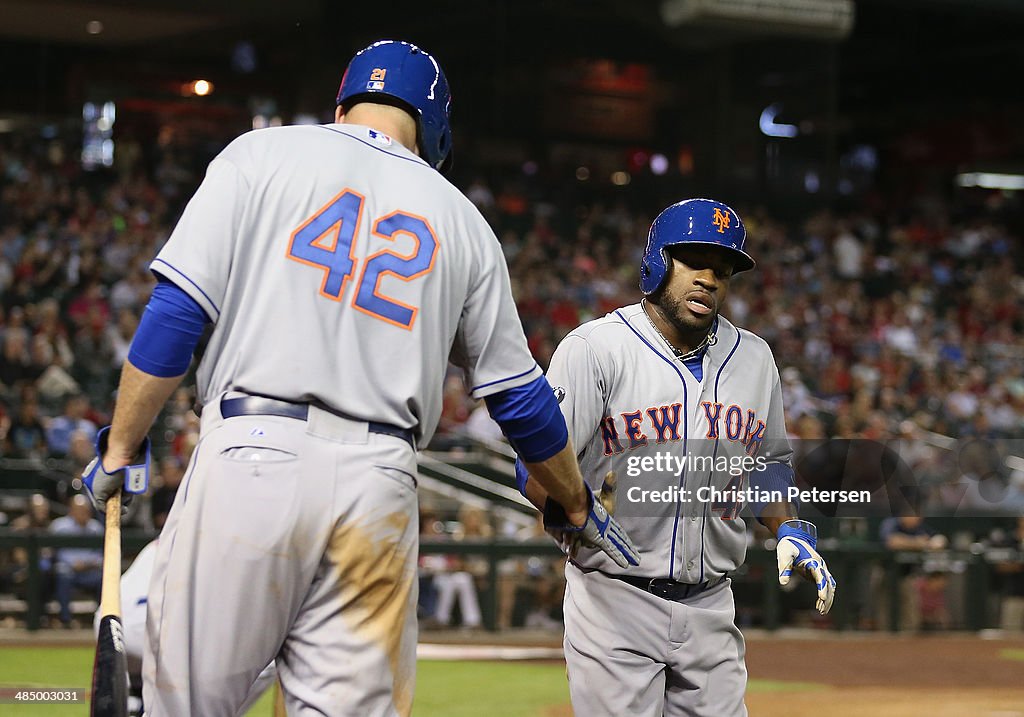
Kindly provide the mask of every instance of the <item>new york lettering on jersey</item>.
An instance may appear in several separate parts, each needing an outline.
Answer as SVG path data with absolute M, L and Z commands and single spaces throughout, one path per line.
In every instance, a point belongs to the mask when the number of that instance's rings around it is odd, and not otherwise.
M 604 416 L 601 421 L 601 435 L 605 455 L 609 456 L 647 446 L 651 442 L 660 445 L 680 442 L 680 412 L 683 406 L 677 402 L 669 405 L 651 406 L 641 410 L 619 412 Z M 748 456 L 756 455 L 767 426 L 754 409 L 744 409 L 736 404 L 730 404 L 725 410 L 723 420 L 723 406 L 721 402 L 702 401 L 703 416 L 707 429 L 703 437 L 712 440 L 724 439 L 742 444 Z

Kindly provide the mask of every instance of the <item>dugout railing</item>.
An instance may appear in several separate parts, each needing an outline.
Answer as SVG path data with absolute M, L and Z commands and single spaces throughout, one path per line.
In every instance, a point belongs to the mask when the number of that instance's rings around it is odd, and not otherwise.
M 1024 551 L 978 546 L 968 550 L 948 550 L 925 553 L 891 552 L 880 546 L 833 544 L 823 549 L 839 587 L 834 607 L 827 621 L 816 623 L 820 627 L 848 630 L 858 628 L 858 611 L 871 588 L 868 583 L 869 569 L 880 569 L 883 576 L 879 589 L 886 591 L 888 599 L 887 623 L 877 627 L 896 632 L 900 625 L 900 584 L 907 567 L 928 563 L 931 570 L 940 569 L 959 576 L 956 584 L 962 589 L 963 619 L 954 626 L 977 632 L 997 624 L 995 587 L 996 565 L 1024 561 Z M 756 614 L 756 620 L 750 623 L 771 630 L 779 628 L 794 608 L 803 613 L 813 612 L 813 587 L 800 580 L 791 591 L 781 590 L 777 582 L 774 551 L 754 544 L 748 551 L 746 563 L 734 577 L 738 616 Z M 486 562 L 487 570 L 481 581 L 481 601 L 486 628 L 496 630 L 500 566 L 505 560 L 535 556 L 557 559 L 561 554 L 553 542 L 543 539 L 527 541 L 500 539 L 431 540 L 421 542 L 421 555 L 478 556 Z M 64 536 L 35 531 L 17 532 L 0 527 L 0 553 L 10 555 L 14 548 L 23 548 L 27 556 L 23 621 L 29 630 L 39 630 L 43 611 L 41 555 L 44 550 L 66 547 L 103 549 L 100 536 Z M 124 556 L 136 555 L 156 535 L 126 530 L 122 537 Z

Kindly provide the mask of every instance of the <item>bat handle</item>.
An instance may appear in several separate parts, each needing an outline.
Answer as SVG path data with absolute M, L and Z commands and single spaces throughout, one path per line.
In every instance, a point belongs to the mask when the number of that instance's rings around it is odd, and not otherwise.
M 118 491 L 106 501 L 106 518 L 105 525 L 103 567 L 100 612 L 101 617 L 107 615 L 121 616 L 120 582 L 121 569 L 121 492 Z

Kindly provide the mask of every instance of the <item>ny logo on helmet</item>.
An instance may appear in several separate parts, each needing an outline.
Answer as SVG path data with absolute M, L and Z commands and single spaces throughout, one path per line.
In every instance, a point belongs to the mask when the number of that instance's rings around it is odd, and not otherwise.
M 730 227 L 730 214 L 723 212 L 720 208 L 716 207 L 712 210 L 714 211 L 712 224 L 717 227 L 717 233 L 724 233 L 726 229 Z

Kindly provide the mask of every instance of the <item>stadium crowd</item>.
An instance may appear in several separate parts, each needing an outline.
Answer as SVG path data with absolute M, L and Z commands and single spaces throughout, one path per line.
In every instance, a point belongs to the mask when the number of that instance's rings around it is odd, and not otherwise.
M 775 220 L 766 209 L 739 210 L 746 223 L 749 253 L 758 261 L 758 270 L 733 281 L 725 313 L 737 325 L 748 327 L 769 341 L 783 375 L 789 424 L 794 435 L 823 432 L 826 436 L 883 438 L 898 435 L 903 420 L 948 436 L 1014 437 L 1024 425 L 1024 279 L 1021 275 L 1021 240 L 981 212 L 953 224 L 947 207 L 930 205 L 899 217 L 865 210 L 839 215 L 819 210 L 794 226 Z M 653 209 L 632 207 L 623 201 L 576 206 L 551 203 L 555 191 L 532 197 L 510 184 L 495 194 L 478 180 L 466 192 L 493 222 L 509 261 L 518 306 L 535 354 L 544 366 L 557 342 L 572 328 L 623 304 L 638 300 L 637 272 Z
M 789 428 L 794 438 L 914 438 L 937 434 L 954 438 L 1012 439 L 1024 429 L 1024 291 L 1021 240 L 983 206 L 952 218 L 948 205 L 931 200 L 910 202 L 902 213 L 866 208 L 840 214 L 820 210 L 795 223 L 779 221 L 766 208 L 737 206 L 748 228 L 748 249 L 759 269 L 734 281 L 724 314 L 769 341 L 781 371 Z M 76 475 L 93 455 L 94 432 L 109 421 L 119 370 L 154 281 L 147 268 L 201 176 L 203 161 L 182 161 L 172 144 L 147 159 L 129 152 L 131 160 L 102 173 L 84 173 L 75 152 L 61 141 L 6 137 L 0 149 L 0 458 L 43 463 L 62 489 L 49 497 L 68 503 Z M 659 207 L 639 205 L 626 187 L 565 194 L 526 174 L 511 181 L 475 179 L 463 188 L 490 221 L 508 258 L 516 300 L 533 353 L 545 368 L 558 341 L 578 324 L 639 299 L 637 273 L 649 223 Z M 190 388 L 181 388 L 164 411 L 153 433 L 158 468 L 150 496 L 132 518 L 139 528 L 160 528 L 199 432 Z M 456 445 L 466 436 L 498 438 L 497 430 L 452 374 L 447 385 L 437 447 Z M 462 614 L 473 625 L 480 617 L 470 606 Z M 453 593 L 443 592 L 445 622 Z

